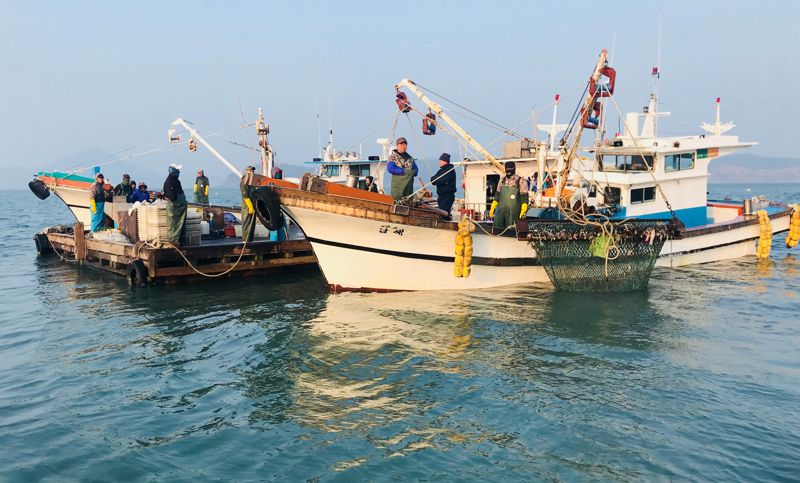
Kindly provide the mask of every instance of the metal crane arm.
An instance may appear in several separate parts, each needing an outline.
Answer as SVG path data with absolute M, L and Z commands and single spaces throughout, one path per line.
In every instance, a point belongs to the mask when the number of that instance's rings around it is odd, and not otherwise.
M 238 177 L 242 177 L 242 173 L 237 169 L 202 137 L 189 123 L 182 118 L 179 118 L 172 122 L 171 127 L 172 127 L 171 132 L 174 132 L 175 126 L 183 126 L 190 134 L 190 135 L 196 139 L 230 170 Z
M 406 88 L 412 92 L 434 112 L 438 117 L 444 121 L 472 147 L 484 156 L 500 173 L 505 174 L 504 166 L 487 150 L 474 139 L 449 116 L 444 113 L 440 105 L 428 98 L 416 84 L 411 79 L 403 79 L 395 85 L 396 89 Z

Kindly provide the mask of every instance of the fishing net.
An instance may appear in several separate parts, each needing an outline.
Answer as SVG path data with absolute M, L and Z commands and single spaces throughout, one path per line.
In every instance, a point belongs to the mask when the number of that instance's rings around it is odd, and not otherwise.
M 532 221 L 528 220 L 528 238 L 556 290 L 575 292 L 617 292 L 638 291 L 646 289 L 652 271 L 665 241 L 671 234 L 671 226 L 667 220 L 628 220 L 621 222 L 607 222 L 604 229 L 597 224 L 577 224 L 570 221 Z

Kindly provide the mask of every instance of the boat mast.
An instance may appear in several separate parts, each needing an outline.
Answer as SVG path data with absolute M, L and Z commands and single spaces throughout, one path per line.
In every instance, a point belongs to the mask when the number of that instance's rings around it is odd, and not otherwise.
M 180 142 L 180 137 L 174 138 L 175 126 L 181 126 L 189 132 L 191 136 L 201 143 L 205 147 L 231 171 L 237 175 L 237 177 L 241 177 L 242 175 L 240 171 L 235 168 L 232 164 L 215 149 L 190 125 L 190 123 L 182 118 L 179 118 L 172 122 L 171 127 L 168 134 L 170 142 Z
M 445 122 L 473 148 L 483 155 L 501 174 L 505 174 L 504 166 L 487 150 L 474 139 L 449 116 L 444 113 L 440 105 L 429 99 L 415 83 L 409 79 L 403 79 L 394 87 L 398 90 L 403 87 L 407 88 L 426 104 L 428 108 L 441 118 Z
M 274 154 L 271 147 L 268 143 L 269 126 L 264 120 L 262 107 L 258 111 L 257 132 L 259 139 L 260 153 L 262 168 L 262 175 L 268 177 L 272 177 L 274 160 Z
M 584 128 L 581 122 L 577 122 L 575 136 L 572 144 L 567 152 L 565 157 L 559 156 L 559 166 L 558 175 L 556 180 L 557 188 L 557 194 L 556 198 L 560 200 L 562 192 L 567 180 L 571 167 L 571 162 L 577 151 L 580 141 L 582 132 Z M 607 60 L 607 49 L 602 49 L 600 54 L 594 71 L 591 78 L 596 84 L 601 76 L 601 69 L 603 69 Z M 592 109 L 595 96 L 595 92 L 587 92 L 583 105 L 583 112 Z

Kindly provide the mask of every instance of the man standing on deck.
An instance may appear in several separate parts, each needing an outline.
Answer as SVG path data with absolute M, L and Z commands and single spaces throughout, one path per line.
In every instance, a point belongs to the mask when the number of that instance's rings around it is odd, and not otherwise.
M 194 186 L 194 202 L 200 204 L 209 205 L 209 182 L 208 178 L 204 175 L 204 171 L 200 168 L 197 172 L 196 180 Z
M 253 238 L 255 223 L 254 207 L 251 199 L 251 195 L 253 187 L 248 184 L 248 179 L 255 171 L 255 166 L 248 166 L 245 170 L 240 182 L 240 191 L 242 198 L 242 205 L 241 209 L 242 221 L 242 242 L 250 242 Z
M 500 181 L 495 199 L 492 203 L 489 214 L 493 219 L 493 227 L 503 229 L 515 224 L 517 220 L 523 217 L 527 211 L 528 205 L 528 181 L 516 174 L 516 167 L 514 161 L 507 161 L 504 166 L 506 175 Z
M 180 170 L 183 166 L 173 163 L 168 167 L 169 173 L 163 185 L 163 194 L 167 202 L 167 217 L 168 241 L 174 245 L 179 247 L 184 233 L 184 227 L 187 209 L 187 201 L 179 179 Z
M 437 202 L 438 208 L 448 213 L 448 218 L 455 199 L 456 185 L 456 179 L 455 168 L 450 162 L 450 153 L 443 153 L 439 159 L 439 169 L 431 179 L 431 183 L 436 186 L 437 194 Z
M 113 192 L 113 196 L 125 196 L 126 200 L 132 193 L 133 189 L 130 184 L 131 184 L 130 175 L 128 174 L 123 174 L 122 182 L 114 187 Z
M 105 194 L 105 187 L 104 175 L 99 172 L 96 176 L 96 181 L 92 186 L 90 193 L 90 200 L 89 200 L 91 219 L 91 232 L 97 232 L 104 228 L 104 220 L 105 216 L 104 212 Z
M 391 194 L 395 202 L 396 202 L 411 195 L 413 191 L 413 182 L 418 173 L 418 168 L 412 156 L 407 151 L 407 139 L 401 136 L 397 141 L 396 149 L 392 151 L 387 165 L 387 169 L 392 176 L 391 189 Z

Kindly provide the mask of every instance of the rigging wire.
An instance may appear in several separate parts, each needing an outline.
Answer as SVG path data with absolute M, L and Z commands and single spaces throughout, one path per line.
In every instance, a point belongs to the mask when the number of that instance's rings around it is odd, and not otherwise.
M 461 105 L 450 99 L 427 88 L 419 84 L 415 83 L 419 88 L 428 92 L 470 113 L 492 124 L 501 130 L 506 132 L 510 135 L 518 135 L 511 130 L 496 122 L 484 116 Z

